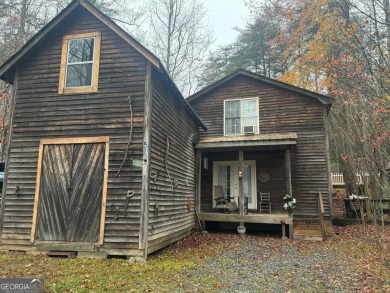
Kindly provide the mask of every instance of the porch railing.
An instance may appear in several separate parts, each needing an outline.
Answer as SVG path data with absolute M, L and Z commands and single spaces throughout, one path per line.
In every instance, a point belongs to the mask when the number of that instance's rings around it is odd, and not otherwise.
M 333 187 L 334 186 L 343 186 L 345 185 L 343 173 L 331 173 L 331 178 Z M 365 182 L 369 181 L 369 174 L 367 173 L 357 173 L 356 176 L 356 183 L 357 185 L 361 185 Z
M 343 174 L 344 173 L 331 173 L 332 186 L 333 185 L 340 186 L 345 185 Z

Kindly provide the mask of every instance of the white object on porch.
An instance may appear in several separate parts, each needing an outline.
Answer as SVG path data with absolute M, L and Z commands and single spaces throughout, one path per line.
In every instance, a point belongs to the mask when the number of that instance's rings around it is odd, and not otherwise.
M 344 180 L 343 173 L 331 173 L 331 178 L 333 187 L 334 186 L 344 186 L 345 184 Z M 367 173 L 357 173 L 356 176 L 356 183 L 357 185 L 361 185 L 365 183 L 363 182 L 368 182 L 369 180 L 369 174 Z

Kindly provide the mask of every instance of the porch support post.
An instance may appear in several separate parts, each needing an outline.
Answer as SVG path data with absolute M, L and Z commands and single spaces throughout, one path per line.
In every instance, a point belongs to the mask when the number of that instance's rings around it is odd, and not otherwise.
M 149 232 L 149 202 L 150 180 L 151 143 L 152 137 L 152 113 L 153 95 L 152 72 L 152 68 L 149 61 L 146 65 L 145 87 L 144 114 L 145 119 L 144 126 L 144 137 L 143 141 L 142 170 L 141 196 L 141 200 L 139 240 L 139 249 L 143 251 L 143 256 L 146 260 L 148 256 Z
M 149 236 L 148 238 L 149 226 L 149 202 L 150 180 L 151 151 L 151 141 L 152 119 L 153 90 L 151 66 L 150 62 L 147 63 L 145 82 L 145 87 L 144 110 L 144 127 L 143 150 L 143 156 L 141 192 L 140 217 L 139 247 L 139 249 L 143 252 L 143 256 L 146 260 L 148 253 L 148 244 Z
M 195 206 L 196 212 L 195 210 L 195 215 L 197 218 L 195 222 L 195 227 L 201 231 L 203 230 L 202 226 L 200 223 L 199 215 L 201 206 L 201 188 L 202 160 L 202 153 L 199 149 L 197 150 L 196 151 L 196 199 Z
M 292 188 L 291 171 L 291 158 L 290 149 L 286 149 L 285 152 L 285 163 L 286 177 L 287 193 L 290 195 L 292 195 Z
M 241 175 L 239 178 L 239 213 L 240 215 L 244 215 L 244 201 L 243 182 L 243 178 Z M 239 150 L 239 174 L 237 174 L 233 175 L 235 176 L 239 176 L 240 173 L 242 176 L 243 174 L 243 150 Z M 241 226 L 243 226 L 243 223 L 240 223 Z

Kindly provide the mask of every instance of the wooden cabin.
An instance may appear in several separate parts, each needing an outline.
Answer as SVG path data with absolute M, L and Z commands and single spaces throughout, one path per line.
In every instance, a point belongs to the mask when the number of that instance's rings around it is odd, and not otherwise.
M 287 194 L 292 195 L 297 201 L 293 219 L 319 219 L 318 201 L 322 199 L 324 219 L 330 219 L 332 214 L 328 140 L 326 129 L 326 118 L 332 103 L 332 98 L 243 70 L 238 70 L 233 73 L 190 96 L 187 100 L 208 129 L 200 132 L 200 140 L 196 145 L 198 168 L 198 184 L 197 202 L 201 220 L 206 221 L 226 222 L 279 224 L 287 218 L 287 212 L 283 206 L 283 197 Z M 217 206 L 215 198 L 220 197 L 221 192 L 227 201 L 235 201 L 240 213 L 228 214 Z M 261 205 L 265 205 L 270 209 L 263 209 Z M 269 199 L 261 197 L 270 194 Z
M 73 251 L 80 253 L 104 252 L 105 254 L 143 257 L 189 234 L 195 226 L 195 198 L 196 190 L 194 137 L 198 137 L 199 127 L 205 128 L 174 84 L 157 58 L 88 1 L 78 0 L 71 3 L 0 67 L 0 78 L 13 85 L 15 99 L 12 108 L 12 123 L 0 218 L 1 250 Z

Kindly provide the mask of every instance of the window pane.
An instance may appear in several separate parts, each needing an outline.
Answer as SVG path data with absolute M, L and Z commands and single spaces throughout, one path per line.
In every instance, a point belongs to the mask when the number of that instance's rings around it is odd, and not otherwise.
M 251 125 L 256 126 L 257 124 L 257 117 L 245 117 L 247 118 L 243 118 L 243 126 L 253 126 Z
M 224 197 L 227 198 L 227 196 L 231 196 L 230 181 L 230 166 L 219 166 L 218 171 L 218 184 L 223 187 Z
M 257 104 L 255 99 L 252 99 L 248 100 L 242 100 L 243 113 L 243 117 L 252 117 L 257 116 L 257 112 L 258 110 L 256 106 L 256 104 Z
M 92 76 L 92 63 L 85 63 L 87 64 L 82 64 L 68 65 L 67 70 L 66 87 L 76 87 L 87 86 L 91 86 Z
M 240 124 L 240 118 L 227 118 L 225 122 L 225 134 L 240 134 L 241 130 L 240 129 L 241 125 Z
M 241 124 L 240 117 L 240 101 L 238 100 L 236 101 L 226 101 L 225 104 L 225 134 L 240 134 L 241 130 L 240 129 Z
M 228 118 L 235 118 L 240 117 L 240 101 L 227 101 L 225 104 L 225 117 Z
M 84 39 L 76 39 L 70 40 L 68 46 L 69 46 L 68 55 L 68 64 L 70 63 L 83 62 L 88 62 L 93 60 L 94 38 L 88 38 Z
M 258 112 L 257 103 L 256 99 L 244 99 L 246 100 L 242 100 L 242 109 L 243 107 L 242 116 L 242 120 L 243 126 L 257 126 L 258 124 Z
M 243 168 L 243 189 L 244 197 L 248 197 L 248 204 L 251 204 L 252 202 L 252 191 L 251 172 L 251 166 L 249 165 L 244 165 Z

